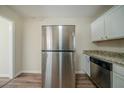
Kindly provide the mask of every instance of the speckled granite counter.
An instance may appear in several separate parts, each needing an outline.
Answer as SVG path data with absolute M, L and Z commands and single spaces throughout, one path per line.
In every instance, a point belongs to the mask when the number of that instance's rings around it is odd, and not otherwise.
M 124 53 L 113 52 L 107 51 L 93 50 L 84 50 L 83 53 L 92 57 L 93 57 L 106 61 L 111 63 L 115 63 L 119 64 L 124 65 Z

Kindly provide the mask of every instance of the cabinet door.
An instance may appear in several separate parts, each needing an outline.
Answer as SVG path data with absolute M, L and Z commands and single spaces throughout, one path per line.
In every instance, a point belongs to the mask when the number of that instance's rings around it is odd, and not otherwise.
M 86 68 L 87 70 L 86 65 L 86 55 L 83 54 L 81 60 L 82 58 L 82 61 L 83 65 L 82 63 L 83 70 L 86 74 Z
M 124 66 L 117 64 L 113 64 L 113 87 L 116 88 L 124 88 Z
M 114 39 L 123 38 L 124 36 L 124 6 L 117 6 L 113 8 L 108 12 L 106 13 L 105 18 L 105 28 L 106 34 L 108 39 Z
M 89 56 L 85 55 L 83 55 L 83 68 L 85 72 L 89 77 L 90 75 L 90 65 Z
M 104 40 L 105 34 L 104 20 L 104 16 L 101 17 L 96 20 L 96 21 L 91 24 L 91 29 L 92 41 L 99 41 Z
M 87 71 L 85 72 L 89 75 L 87 76 L 90 76 L 90 63 L 89 56 L 86 55 L 86 67 Z
M 113 88 L 124 88 L 124 76 L 122 76 L 116 73 L 113 73 Z

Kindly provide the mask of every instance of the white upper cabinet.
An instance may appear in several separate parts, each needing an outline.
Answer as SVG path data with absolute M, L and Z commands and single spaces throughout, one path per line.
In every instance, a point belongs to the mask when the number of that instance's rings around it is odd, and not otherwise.
M 124 38 L 124 6 L 115 6 L 108 11 L 102 16 L 94 21 L 91 25 L 92 41 L 100 41 L 113 39 L 117 39 Z
M 105 16 L 105 28 L 106 34 L 108 39 L 124 38 L 124 6 L 116 6 L 118 7 L 114 7 L 114 8 L 109 11 L 111 12 L 108 12 Z
M 92 37 L 92 41 L 100 41 L 105 39 L 104 36 L 105 36 L 105 32 L 104 21 L 104 16 L 101 16 L 101 17 L 96 20 L 96 21 L 91 24 L 91 31 L 92 35 L 91 33 Z

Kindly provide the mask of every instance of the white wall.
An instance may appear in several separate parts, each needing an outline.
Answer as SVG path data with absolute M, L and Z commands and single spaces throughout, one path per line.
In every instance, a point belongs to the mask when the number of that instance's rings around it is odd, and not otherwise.
M 29 72 L 33 73 L 32 72 L 36 73 L 40 73 L 41 71 L 41 57 L 40 53 L 41 47 L 40 49 L 41 43 L 41 23 L 37 21 L 28 20 L 30 21 L 25 21 L 24 26 L 24 30 L 23 35 L 22 39 L 23 37 L 22 46 L 23 44 L 22 49 L 23 49 L 22 51 L 23 55 L 22 53 L 22 59 L 23 65 L 22 63 L 23 71 L 23 72 L 27 72 L 31 73 Z
M 0 77 L 9 77 L 9 25 L 8 21 L 7 21 L 4 19 L 0 17 Z
M 82 61 L 80 61 L 82 55 L 82 51 L 85 50 L 92 49 L 96 49 L 112 51 L 123 52 L 124 50 L 124 39 L 122 40 L 118 40 L 106 41 L 97 43 L 93 43 L 91 42 L 90 25 L 93 19 L 91 18 L 69 18 L 40 18 L 34 19 L 36 18 L 23 19 L 25 20 L 24 25 L 24 32 L 23 29 L 23 21 L 22 17 L 21 17 L 12 10 L 10 9 L 6 6 L 0 6 L 0 16 L 2 16 L 14 22 L 15 24 L 15 63 L 15 74 L 17 74 L 23 70 L 23 71 L 28 72 L 41 72 L 41 57 L 40 53 L 41 47 L 41 25 L 48 25 L 52 24 L 53 25 L 57 24 L 72 25 L 76 25 L 76 49 L 77 59 L 75 64 L 76 66 L 76 71 L 78 72 L 82 72 L 83 70 Z
M 44 25 L 76 25 L 76 49 L 77 59 L 75 63 L 76 67 L 76 71 L 78 72 L 83 71 L 82 68 L 82 64 L 80 60 L 80 58 L 82 54 L 82 50 L 85 49 L 90 49 L 90 47 L 92 47 L 90 40 L 90 24 L 92 20 L 93 19 L 87 18 L 42 18 L 44 19 L 40 18 L 42 19 L 25 19 L 24 25 L 23 40 L 23 45 L 22 50 L 23 55 L 22 53 L 23 65 L 23 71 L 28 72 L 41 72 L 41 57 L 40 53 L 41 47 L 41 26 Z
M 23 71 L 28 72 L 41 72 L 41 57 L 40 53 L 41 47 L 41 26 L 44 25 L 76 25 L 76 63 L 75 61 L 76 72 L 80 72 L 83 73 L 83 64 L 81 60 L 83 58 L 82 55 L 83 50 L 94 50 L 92 49 L 99 50 L 115 51 L 118 52 L 124 52 L 124 39 L 122 40 L 117 40 L 107 41 L 96 43 L 92 43 L 91 40 L 90 26 L 91 22 L 95 19 L 91 18 L 42 18 L 36 19 L 34 18 L 30 19 L 32 18 L 28 19 L 25 19 L 24 25 L 23 40 L 23 44 L 22 42 L 23 48 L 22 46 L 23 52 L 22 56 L 23 64 Z
M 76 63 L 75 61 L 76 72 L 80 72 L 83 73 L 83 64 L 81 59 L 83 58 L 82 55 L 83 50 L 94 50 L 92 49 L 99 50 L 103 50 L 119 52 L 124 52 L 124 39 L 118 40 L 106 41 L 102 42 L 92 43 L 91 40 L 90 26 L 91 22 L 97 17 L 93 18 L 89 18 L 84 17 L 80 18 L 33 18 L 25 19 L 24 26 L 23 38 L 23 42 L 22 45 L 23 45 L 22 49 L 23 53 L 22 52 L 23 71 L 28 72 L 41 72 L 41 57 L 40 53 L 41 47 L 41 25 L 76 25 Z M 100 15 L 106 11 L 102 11 Z
M 10 9 L 6 6 L 0 6 L 0 16 L 1 16 L 8 19 L 9 20 L 13 21 L 15 24 L 15 72 L 14 73 L 15 75 L 21 71 L 22 63 L 21 64 L 22 60 L 21 55 L 22 57 L 21 50 L 22 52 L 21 45 L 22 45 L 21 42 L 21 33 L 23 29 L 22 24 L 23 24 L 22 19 L 19 15 L 17 15 L 14 11 Z

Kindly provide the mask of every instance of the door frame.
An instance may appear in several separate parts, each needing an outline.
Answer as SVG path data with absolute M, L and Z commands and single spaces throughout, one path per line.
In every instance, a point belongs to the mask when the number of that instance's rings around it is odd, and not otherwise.
M 9 24 L 10 24 L 9 27 L 10 25 L 9 30 L 9 78 L 14 78 L 15 74 L 15 26 L 14 22 L 10 21 Z
M 7 18 L 0 15 L 0 18 L 2 18 L 7 21 L 8 21 L 9 25 L 9 72 L 8 76 L 10 79 L 14 78 L 15 74 L 15 25 L 14 21 L 11 20 Z

